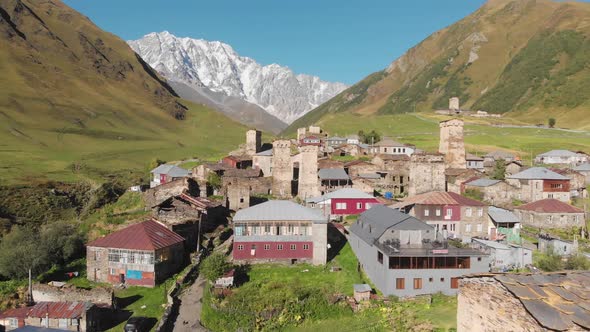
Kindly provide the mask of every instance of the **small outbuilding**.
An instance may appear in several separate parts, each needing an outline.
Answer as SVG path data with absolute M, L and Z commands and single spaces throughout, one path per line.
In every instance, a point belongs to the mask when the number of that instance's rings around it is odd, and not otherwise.
M 353 287 L 354 291 L 354 295 L 353 296 L 356 302 L 359 303 L 363 301 L 366 301 L 370 299 L 370 297 L 372 289 L 370 285 L 366 284 L 354 284 Z

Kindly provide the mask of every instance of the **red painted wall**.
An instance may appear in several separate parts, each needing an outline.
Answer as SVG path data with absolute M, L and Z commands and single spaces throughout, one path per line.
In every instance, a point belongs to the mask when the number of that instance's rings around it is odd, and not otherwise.
M 374 206 L 381 203 L 377 199 L 373 198 L 362 198 L 358 199 L 342 198 L 331 198 L 331 215 L 349 215 L 358 214 L 362 213 L 367 210 L 366 207 L 366 203 L 370 203 L 373 207 Z M 336 209 L 338 203 L 346 203 L 346 209 Z M 362 203 L 362 207 L 359 209 L 357 207 L 357 203 Z
M 313 242 L 308 242 L 234 242 L 232 253 L 235 260 L 259 259 L 300 259 L 305 258 L 309 259 L 313 258 Z M 251 255 L 251 245 L 256 245 L 255 256 Z M 278 243 L 283 245 L 283 250 L 278 250 L 277 247 Z M 296 250 L 291 250 L 290 247 L 291 243 L 296 245 Z M 268 250 L 263 249 L 265 244 L 270 245 L 270 249 Z M 309 249 L 305 250 L 303 248 L 304 243 L 305 244 L 309 245 Z M 243 245 L 243 250 L 239 250 L 239 245 Z
M 133 279 L 125 278 L 126 284 L 136 286 L 141 286 L 154 287 L 155 283 L 154 272 L 142 272 L 142 279 Z M 108 282 L 112 284 L 116 285 L 120 283 L 120 278 L 119 274 L 126 274 L 124 269 L 118 270 L 116 275 L 108 274 Z
M 222 164 L 223 164 L 229 167 L 237 168 L 237 160 L 234 159 L 228 156 L 229 157 L 224 157 L 222 160 Z

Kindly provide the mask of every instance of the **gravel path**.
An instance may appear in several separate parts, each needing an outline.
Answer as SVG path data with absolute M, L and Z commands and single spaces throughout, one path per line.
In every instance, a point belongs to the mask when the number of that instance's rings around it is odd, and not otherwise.
M 184 290 L 180 297 L 180 301 L 179 314 L 176 320 L 173 331 L 175 332 L 208 331 L 200 324 L 200 320 L 202 305 L 202 298 L 206 280 L 200 276 L 199 276 L 193 284 L 188 288 Z

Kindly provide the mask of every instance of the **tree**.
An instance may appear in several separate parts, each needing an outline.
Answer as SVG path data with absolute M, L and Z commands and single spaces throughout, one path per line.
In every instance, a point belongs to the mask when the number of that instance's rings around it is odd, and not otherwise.
M 217 173 L 213 172 L 212 172 L 208 174 L 207 180 L 208 184 L 213 188 L 217 190 L 217 189 L 221 188 L 222 184 L 222 182 L 221 178 Z
M 368 133 L 363 133 L 365 132 L 361 130 L 358 134 L 360 139 L 363 143 L 370 144 L 379 142 L 381 138 L 380 134 L 373 130 L 372 131 Z
M 550 272 L 555 271 L 562 270 L 564 269 L 564 265 L 561 257 L 552 250 L 547 251 L 549 252 L 539 254 L 536 259 L 535 265 L 539 268 L 544 271 Z
M 498 159 L 500 160 L 496 160 L 492 174 L 491 178 L 493 179 L 500 180 L 504 180 L 505 178 L 506 168 L 505 161 L 502 159 Z
M 209 281 L 213 282 L 220 277 L 227 271 L 231 268 L 231 264 L 226 260 L 226 256 L 220 253 L 215 253 L 205 258 L 202 262 L 200 268 L 200 273 Z
M 554 118 L 549 118 L 548 120 L 548 124 L 550 128 L 554 128 L 554 127 L 556 123 L 556 119 Z
M 28 274 L 28 270 L 32 269 L 33 273 L 37 274 L 45 270 L 49 267 L 48 262 L 48 255 L 41 244 L 41 240 L 38 232 L 33 227 L 20 225 L 12 228 L 10 232 L 3 237 L 0 243 L 0 275 L 14 279 L 25 278 Z

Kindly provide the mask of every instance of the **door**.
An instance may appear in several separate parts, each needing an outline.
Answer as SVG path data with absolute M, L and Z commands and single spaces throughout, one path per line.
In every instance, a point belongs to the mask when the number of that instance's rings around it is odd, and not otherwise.
M 162 184 L 166 183 L 166 175 L 164 174 L 160 174 L 160 184 Z
M 124 284 L 125 282 L 125 274 L 119 274 L 120 283 Z

